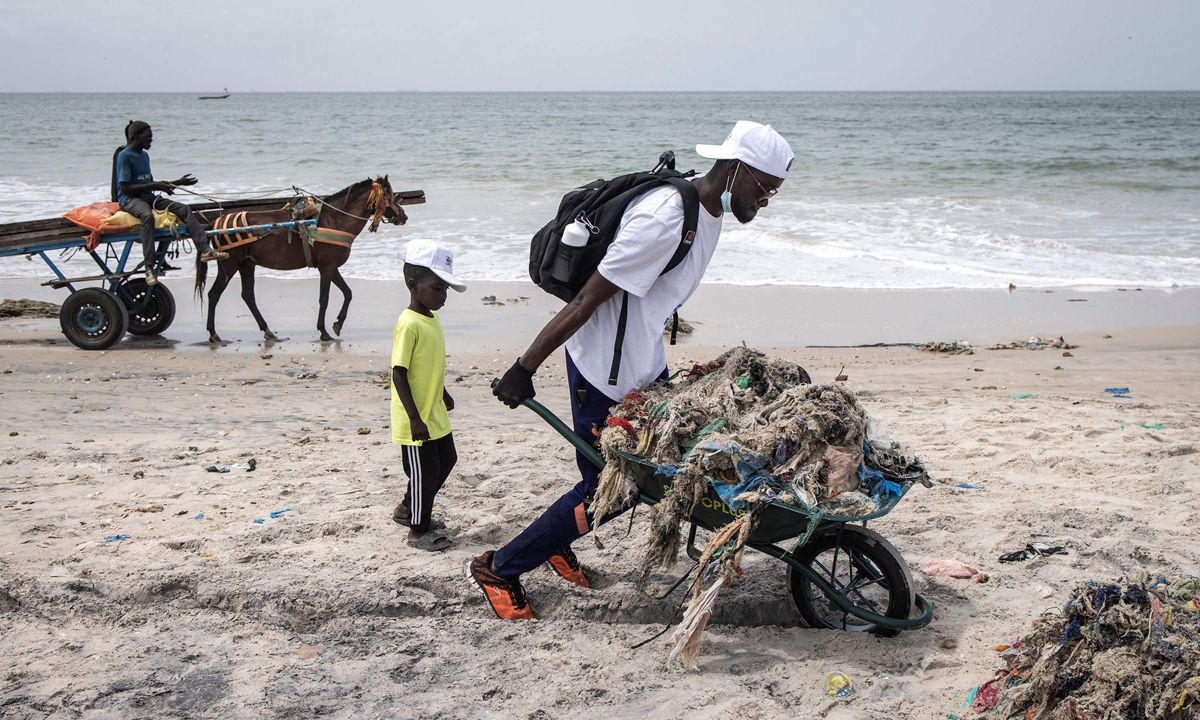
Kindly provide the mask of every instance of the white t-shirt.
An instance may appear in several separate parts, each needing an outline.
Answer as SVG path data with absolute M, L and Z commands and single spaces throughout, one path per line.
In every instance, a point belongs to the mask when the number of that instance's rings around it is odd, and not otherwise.
M 616 235 L 597 269 L 602 276 L 628 293 L 627 320 L 617 384 L 608 385 L 622 299 L 621 291 L 598 307 L 593 315 L 566 343 L 566 348 L 582 376 L 616 402 L 632 391 L 643 389 L 666 369 L 663 329 L 673 313 L 690 297 L 698 286 L 714 253 L 722 226 L 722 217 L 715 217 L 700 205 L 696 235 L 690 250 L 680 264 L 665 274 L 660 275 L 680 244 L 683 224 L 683 201 L 679 192 L 669 185 L 650 191 L 627 206 Z

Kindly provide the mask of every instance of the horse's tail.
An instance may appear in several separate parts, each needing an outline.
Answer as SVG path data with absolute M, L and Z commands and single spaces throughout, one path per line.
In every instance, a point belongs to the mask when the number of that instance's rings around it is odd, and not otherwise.
M 194 292 L 197 300 L 203 308 L 204 301 L 204 293 L 207 277 L 207 263 L 201 259 L 202 252 L 196 251 L 196 266 Z

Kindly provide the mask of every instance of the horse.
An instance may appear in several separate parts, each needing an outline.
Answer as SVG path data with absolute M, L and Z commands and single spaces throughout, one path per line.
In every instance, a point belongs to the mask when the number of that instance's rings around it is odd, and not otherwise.
M 333 325 L 334 334 L 340 335 L 352 297 L 351 290 L 339 270 L 349 257 L 353 241 L 370 221 L 369 232 L 376 232 L 381 221 L 403 226 L 408 217 L 397 204 L 387 176 L 358 182 L 321 199 L 320 206 L 306 197 L 291 201 L 279 210 L 230 213 L 215 219 L 212 228 L 218 229 L 301 221 L 314 213 L 318 215 L 316 227 L 307 230 L 298 227 L 276 229 L 260 235 L 245 233 L 214 235 L 214 247 L 228 253 L 230 257 L 218 263 L 218 273 L 208 293 L 207 329 L 210 343 L 222 342 L 215 329 L 215 313 L 220 297 L 235 273 L 240 274 L 243 299 L 268 342 L 279 339 L 269 328 L 257 306 L 254 291 L 254 270 L 256 266 L 279 270 L 292 270 L 315 266 L 320 274 L 319 311 L 317 325 L 321 341 L 332 341 L 325 324 L 330 284 L 336 285 L 343 295 L 343 304 Z M 194 289 L 200 297 L 206 282 L 206 265 L 200 264 Z

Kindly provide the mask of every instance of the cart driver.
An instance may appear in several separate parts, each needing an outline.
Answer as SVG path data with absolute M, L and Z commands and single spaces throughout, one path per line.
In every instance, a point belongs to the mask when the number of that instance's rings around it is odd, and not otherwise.
M 226 259 L 229 254 L 212 250 L 205 230 L 188 205 L 155 195 L 155 191 L 172 195 L 177 186 L 192 186 L 198 181 L 188 173 L 174 182 L 155 182 L 152 175 L 148 150 L 154 140 L 150 125 L 141 121 L 130 121 L 125 130 L 127 145 L 117 153 L 115 160 L 115 177 L 120 208 L 139 220 L 146 280 L 148 286 L 158 283 L 154 271 L 156 257 L 154 235 L 155 227 L 154 210 L 171 212 L 185 224 L 199 254 L 198 263 Z M 167 241 L 163 241 L 160 253 L 165 252 Z
M 684 210 L 681 195 L 671 186 L 651 190 L 627 205 L 617 233 L 599 266 L 573 301 L 554 317 L 494 387 L 494 394 L 513 409 L 534 396 L 533 375 L 541 363 L 564 343 L 574 431 L 588 439 L 607 417 L 609 408 L 630 393 L 668 375 L 662 336 L 664 322 L 697 288 L 716 247 L 725 213 L 743 224 L 751 222 L 787 178 L 794 156 L 787 141 L 770 126 L 740 120 L 722 145 L 696 145 L 697 154 L 716 161 L 709 171 L 694 180 L 701 206 L 692 249 L 674 269 L 661 273 L 679 246 Z M 597 519 L 589 510 L 598 482 L 599 470 L 580 454 L 576 459 L 583 479 L 508 544 L 496 551 L 484 553 L 469 564 L 469 574 L 501 619 L 533 619 L 518 577 L 548 561 L 557 575 L 584 588 L 591 586 L 569 544 L 625 510 Z M 627 320 L 616 384 L 608 384 L 620 316 Z M 617 295 L 622 289 L 628 294 L 626 308 Z

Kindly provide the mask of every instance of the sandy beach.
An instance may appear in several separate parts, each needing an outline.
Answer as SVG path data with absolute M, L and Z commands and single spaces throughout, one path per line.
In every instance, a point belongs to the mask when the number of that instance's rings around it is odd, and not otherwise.
M 922 456 L 937 485 L 913 490 L 890 516 L 870 524 L 900 549 L 937 614 L 930 627 L 888 638 L 803 628 L 786 594 L 783 564 L 750 552 L 744 579 L 721 596 L 695 674 L 664 668 L 669 636 L 631 650 L 676 617 L 682 593 L 654 601 L 635 586 L 647 515 L 601 528 L 602 550 L 586 537 L 575 546 L 596 587 L 579 590 L 542 567 L 525 578 L 537 622 L 501 623 L 462 575 L 466 560 L 511 538 L 576 479 L 569 446 L 528 410 L 506 410 L 487 387 L 557 306 L 529 285 L 475 284 L 443 310 L 448 349 L 447 385 L 459 404 L 451 416 L 461 460 L 434 507 L 457 546 L 439 555 L 410 549 L 389 517 L 406 481 L 388 431 L 386 370 L 391 323 L 402 304 L 395 284 L 352 282 L 357 296 L 341 343 L 315 344 L 316 283 L 261 282 L 258 298 L 273 328 L 286 342 L 265 346 L 235 292 L 225 296 L 217 323 L 227 345 L 211 348 L 183 280 L 173 281 L 181 313 L 165 338 L 129 339 L 105 352 L 82 352 L 67 343 L 54 320 L 0 320 L 0 716 L 19 718 L 304 717 L 537 718 L 933 718 L 959 712 L 967 690 L 990 677 L 998 662 L 993 646 L 1021 634 L 1042 611 L 1062 604 L 1079 580 L 1114 581 L 1130 573 L 1200 574 L 1197 563 L 1200 426 L 1200 330 L 1196 292 L 887 292 L 705 286 L 684 313 L 698 331 L 667 352 L 673 369 L 712 357 L 739 341 L 802 363 L 819 383 L 843 373 L 867 410 Z M 907 348 L 807 348 L 814 345 L 965 339 L 980 345 L 1040 334 L 1064 334 L 1078 349 L 938 355 Z M 538 372 L 539 400 L 566 416 L 562 353 Z M 923 575 L 922 560 L 961 560 L 991 575 L 983 584 Z M 1065 545 L 1068 554 L 1001 566 L 996 558 L 1033 540 Z M 854 678 L 854 694 L 830 699 L 820 682 L 834 668 Z M 0 296 L 63 300 L 31 282 L 6 280 Z M 1105 394 L 1113 386 L 1129 386 L 1129 399 Z M 495 295 L 505 306 L 484 306 L 483 295 Z

